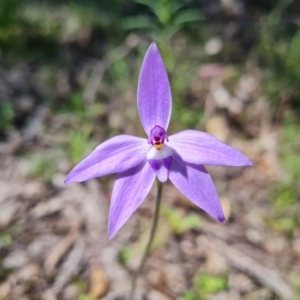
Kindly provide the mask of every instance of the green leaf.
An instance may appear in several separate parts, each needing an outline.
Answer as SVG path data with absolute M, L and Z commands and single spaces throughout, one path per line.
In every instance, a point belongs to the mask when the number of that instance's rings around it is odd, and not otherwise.
M 148 16 L 137 16 L 133 17 L 128 17 L 123 19 L 122 24 L 124 28 L 124 29 L 128 30 L 145 29 L 149 29 L 160 32 L 160 30 L 156 23 L 154 19 Z
M 196 9 L 188 9 L 177 13 L 177 14 L 173 21 L 173 24 L 177 25 L 181 25 L 185 24 L 189 22 L 201 21 L 205 19 L 203 15 Z
M 272 226 L 273 230 L 277 231 L 282 232 L 282 231 L 289 232 L 293 231 L 297 225 L 297 224 L 294 219 L 290 218 L 282 218 L 278 219 L 272 220 Z
M 78 296 L 77 299 L 78 300 L 96 300 L 96 298 L 90 295 L 86 294 L 82 294 Z
M 172 229 L 176 234 L 180 234 L 188 230 L 193 229 L 198 229 L 201 225 L 202 221 L 201 217 L 195 214 L 183 217 L 174 209 L 168 208 L 170 207 L 163 206 L 162 209 L 162 214 L 163 214 L 170 225 Z
M 227 289 L 227 278 L 224 276 L 215 276 L 207 274 L 199 274 L 194 278 L 195 282 L 195 288 L 199 291 L 199 295 L 204 295 L 213 294 L 220 291 Z
M 158 2 L 159 1 L 145 0 L 135 0 L 135 2 L 146 6 L 152 10 L 153 11 L 158 10 L 162 7 L 164 7 L 164 5 L 163 4 Z
M 186 292 L 185 293 L 180 299 L 181 300 L 195 300 L 197 299 L 195 293 L 196 292 L 192 289 L 190 290 L 189 290 Z
M 1 235 L 0 236 L 0 242 L 1 246 L 9 246 L 12 242 L 12 238 L 11 234 L 6 233 Z
M 200 216 L 193 214 L 183 218 L 181 221 L 180 232 L 184 232 L 191 229 L 198 229 L 200 226 L 202 222 L 202 220 Z
M 173 16 L 177 11 L 178 11 L 183 8 L 184 8 L 185 5 L 183 4 L 178 1 L 169 1 L 168 5 L 168 9 Z
M 124 246 L 121 250 L 119 254 L 119 258 L 122 265 L 128 265 L 126 264 L 130 261 L 132 254 L 131 256 L 131 252 L 129 248 L 130 247 Z
M 172 24 L 170 24 L 166 26 L 163 30 L 163 35 L 168 39 L 172 38 L 172 36 L 176 34 L 183 26 L 179 26 Z
M 13 125 L 12 122 L 15 115 L 15 111 L 13 106 L 12 104 L 8 102 L 3 102 L 5 103 L 0 104 L 0 133 L 2 130 L 5 134 Z
M 144 5 L 148 6 L 155 15 L 159 21 L 162 25 L 165 25 L 169 23 L 171 19 L 171 13 L 168 9 L 167 6 L 162 3 L 160 3 L 156 1 L 140 0 L 136 0 L 136 2 Z
M 294 35 L 290 45 L 290 47 L 286 60 L 286 64 L 287 72 L 294 76 L 299 80 L 300 78 L 300 70 L 299 66 L 300 58 L 300 31 L 299 29 L 295 35 Z

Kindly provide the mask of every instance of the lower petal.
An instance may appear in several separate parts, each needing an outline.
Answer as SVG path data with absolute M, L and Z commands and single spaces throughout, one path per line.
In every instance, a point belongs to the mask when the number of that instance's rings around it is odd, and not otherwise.
M 172 161 L 172 157 L 168 157 L 161 160 L 148 160 L 148 162 L 156 175 L 157 175 L 159 181 L 161 182 L 165 182 L 167 181 L 169 177 L 169 173 L 170 167 Z
M 188 164 L 180 160 L 173 158 L 172 165 L 171 165 L 169 177 L 171 181 L 178 189 L 181 193 L 194 203 L 213 217 L 219 221 L 223 223 L 225 220 L 221 204 L 220 203 L 218 195 L 213 182 L 210 176 L 206 170 L 203 166 Z
M 148 194 L 154 182 L 155 174 L 146 160 L 144 162 L 133 168 L 125 172 L 119 173 L 115 182 L 112 194 L 109 216 L 109 228 L 108 232 L 109 238 L 113 238 L 117 232 L 124 224 L 130 217 L 139 206 Z
M 161 149 L 159 150 L 154 147 L 151 148 L 147 155 L 148 162 L 160 181 L 165 183 L 168 179 L 169 175 L 169 171 L 172 160 L 172 152 L 170 148 L 164 145 L 163 145 Z

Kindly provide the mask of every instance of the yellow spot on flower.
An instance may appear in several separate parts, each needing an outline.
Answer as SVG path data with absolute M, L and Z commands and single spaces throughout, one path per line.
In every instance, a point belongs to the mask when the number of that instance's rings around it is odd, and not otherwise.
M 154 147 L 158 150 L 160 150 L 162 148 L 163 144 L 155 144 Z

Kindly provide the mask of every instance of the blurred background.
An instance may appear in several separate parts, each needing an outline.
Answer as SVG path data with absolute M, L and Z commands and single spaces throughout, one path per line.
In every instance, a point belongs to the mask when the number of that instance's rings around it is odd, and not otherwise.
M 125 300 L 131 277 L 139 262 L 149 234 L 154 207 L 152 191 L 141 207 L 110 242 L 107 237 L 107 217 L 114 176 L 97 179 L 83 184 L 64 185 L 63 181 L 69 170 L 98 144 L 112 136 L 124 133 L 145 137 L 136 109 L 136 93 L 139 70 L 147 48 L 153 40 L 157 43 L 169 74 L 173 97 L 173 111 L 168 135 L 189 128 L 205 131 L 245 153 L 254 163 L 253 168 L 208 167 L 217 188 L 227 219 L 227 225 L 217 223 L 186 199 L 169 183 L 165 184 L 158 233 L 137 290 L 137 299 L 160 300 L 174 299 L 187 300 L 238 300 L 300 299 L 300 186 L 298 182 L 300 178 L 300 2 L 295 0 L 132 0 L 128 1 L 114 0 L 48 0 L 0 0 L 0 299 L 33 300 L 37 299 L 90 300 L 100 299 Z

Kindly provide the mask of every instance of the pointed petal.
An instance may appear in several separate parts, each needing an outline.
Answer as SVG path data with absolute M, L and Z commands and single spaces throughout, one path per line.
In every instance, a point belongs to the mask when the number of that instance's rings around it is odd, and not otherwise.
M 185 162 L 194 164 L 207 165 L 212 165 L 219 166 L 217 165 L 240 166 L 251 166 L 252 163 L 247 157 L 237 150 L 220 141 L 215 137 L 206 133 L 198 131 L 192 130 L 186 130 L 178 133 L 169 137 L 169 143 L 166 144 L 173 149 L 174 155 L 180 156 Z
M 121 135 L 112 138 L 99 145 L 96 149 L 77 165 L 74 168 L 68 175 L 64 183 L 80 182 L 92 179 L 96 177 L 122 172 L 134 167 L 139 164 L 144 160 L 146 161 L 146 157 L 148 152 L 151 147 L 145 139 L 127 135 Z
M 181 193 L 198 206 L 220 222 L 224 222 L 225 220 L 222 208 L 214 185 L 210 176 L 207 172 L 205 168 L 202 166 L 187 164 L 179 159 L 173 159 L 170 171 L 169 178 L 171 181 L 178 189 Z
M 139 79 L 137 96 L 138 100 L 138 108 L 141 122 L 146 132 L 149 136 L 151 130 L 155 125 L 159 125 L 165 130 L 167 130 L 171 114 L 172 98 L 168 77 L 162 59 L 155 43 L 152 43 L 149 48 L 145 56 L 141 70 Z
M 118 174 L 117 178 L 115 182 L 112 194 L 109 217 L 109 231 L 108 229 L 109 238 L 111 239 L 129 218 L 133 213 L 137 209 L 148 194 L 154 182 L 155 174 L 148 163 L 144 162 L 134 168 L 122 173 Z

